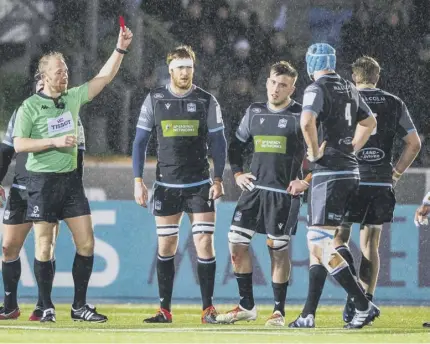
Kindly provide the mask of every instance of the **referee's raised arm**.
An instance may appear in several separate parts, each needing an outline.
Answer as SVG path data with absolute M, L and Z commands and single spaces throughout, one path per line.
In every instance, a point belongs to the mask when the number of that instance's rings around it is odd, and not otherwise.
M 90 101 L 99 94 L 103 90 L 105 86 L 111 82 L 116 75 L 119 69 L 124 56 L 124 55 L 128 53 L 127 49 L 130 44 L 132 40 L 133 34 L 129 28 L 125 27 L 124 32 L 121 28 L 120 31 L 116 48 L 108 60 L 97 75 L 89 81 L 88 86 L 88 97 Z

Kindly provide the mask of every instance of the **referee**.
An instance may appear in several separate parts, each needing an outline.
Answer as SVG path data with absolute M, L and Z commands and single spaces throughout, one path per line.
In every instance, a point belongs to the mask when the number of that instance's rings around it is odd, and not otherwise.
M 89 204 L 84 192 L 82 180 L 77 170 L 77 146 L 78 114 L 81 106 L 87 103 L 100 93 L 103 89 L 116 75 L 133 36 L 129 29 L 125 28 L 119 35 L 116 49 L 95 78 L 79 87 L 68 89 L 68 69 L 62 54 L 55 52 L 42 56 L 39 62 L 38 71 L 44 84 L 43 92 L 37 93 L 24 101 L 18 111 L 13 136 L 16 153 L 25 152 L 29 153 L 26 165 L 29 175 L 27 188 L 28 194 L 27 219 L 34 222 L 35 242 L 35 274 L 43 304 L 44 312 L 40 322 L 55 322 L 55 309 L 51 299 L 51 294 L 54 274 L 52 263 L 55 234 L 54 228 L 58 220 L 65 220 L 72 233 L 77 251 L 73 265 L 72 273 L 75 284 L 75 293 L 71 313 L 72 320 L 96 322 L 105 322 L 107 317 L 96 312 L 94 307 L 86 303 L 86 294 L 93 267 L 94 255 L 94 239 Z

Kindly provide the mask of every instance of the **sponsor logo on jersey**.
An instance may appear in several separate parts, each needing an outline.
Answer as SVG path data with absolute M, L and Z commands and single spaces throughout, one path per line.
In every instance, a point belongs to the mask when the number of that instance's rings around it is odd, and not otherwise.
M 278 223 L 278 228 L 281 230 L 283 227 L 283 223 Z
M 148 114 L 148 109 L 144 104 L 141 109 L 141 114 L 145 114 L 144 115 Z
M 240 221 L 242 216 L 242 215 L 241 211 L 236 211 L 236 213 L 234 215 L 234 221 Z
M 251 110 L 255 113 L 261 113 L 261 109 L 259 108 L 254 108 Z
M 74 131 L 75 127 L 72 115 L 70 111 L 67 111 L 60 116 L 55 118 L 50 118 L 47 120 L 48 126 L 48 135 L 50 136 L 54 136 L 59 134 L 66 133 L 72 131 Z
M 166 109 L 169 109 L 171 105 L 170 103 L 166 103 L 165 105 Z
M 196 104 L 194 103 L 188 103 L 187 106 L 187 111 L 190 112 L 196 112 Z
M 260 125 L 264 123 L 265 119 L 264 118 L 260 118 Z
M 342 144 L 349 145 L 353 144 L 352 143 L 353 138 L 351 137 L 348 137 L 341 139 L 338 141 L 339 145 Z
M 254 146 L 255 152 L 262 153 L 274 153 L 285 154 L 287 145 L 287 138 L 283 136 L 254 136 Z
M 171 137 L 192 136 L 198 136 L 199 120 L 162 120 L 161 123 L 163 135 L 165 137 Z
M 279 128 L 286 128 L 288 120 L 283 118 L 279 120 L 278 125 Z
M 47 105 L 43 105 L 42 104 L 41 109 L 44 110 L 48 109 L 48 106 Z
M 162 93 L 155 93 L 153 96 L 153 98 L 157 99 L 161 99 L 165 97 L 164 96 Z
M 369 148 L 365 148 L 360 150 L 357 154 L 357 158 L 362 161 L 373 162 L 382 160 L 385 156 L 385 152 L 382 150 L 378 148 L 371 147 Z

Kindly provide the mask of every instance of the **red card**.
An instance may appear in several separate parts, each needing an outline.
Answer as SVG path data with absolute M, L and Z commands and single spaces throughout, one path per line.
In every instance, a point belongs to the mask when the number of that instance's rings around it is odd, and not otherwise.
M 120 26 L 123 32 L 125 31 L 125 23 L 124 18 L 123 16 L 119 16 L 119 20 Z

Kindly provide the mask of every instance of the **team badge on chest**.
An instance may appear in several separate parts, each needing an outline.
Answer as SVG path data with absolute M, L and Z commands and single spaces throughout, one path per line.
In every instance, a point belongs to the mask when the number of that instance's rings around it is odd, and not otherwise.
M 278 125 L 279 128 L 286 128 L 288 120 L 283 118 L 279 120 Z
M 188 103 L 187 106 L 187 111 L 190 112 L 196 112 L 196 104 L 194 103 Z

